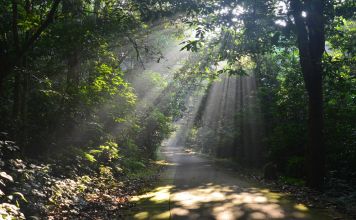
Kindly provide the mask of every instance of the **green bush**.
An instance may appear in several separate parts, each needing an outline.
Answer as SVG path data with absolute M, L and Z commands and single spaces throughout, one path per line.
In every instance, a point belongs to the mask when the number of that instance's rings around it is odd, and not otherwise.
M 106 165 L 110 164 L 116 160 L 119 159 L 119 153 L 118 144 L 112 141 L 108 141 L 104 144 L 99 146 L 95 149 L 90 150 L 89 152 L 84 154 L 85 159 L 92 163 L 96 163 L 102 165 Z

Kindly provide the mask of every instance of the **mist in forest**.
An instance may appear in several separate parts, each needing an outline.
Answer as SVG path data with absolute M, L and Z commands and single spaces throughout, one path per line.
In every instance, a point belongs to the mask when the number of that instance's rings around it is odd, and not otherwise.
M 177 123 L 178 129 L 175 133 L 173 140 L 170 140 L 169 145 L 184 146 L 209 154 L 222 158 L 234 158 L 240 160 L 243 164 L 251 166 L 261 166 L 264 162 L 264 156 L 265 150 L 263 146 L 264 128 L 263 119 L 257 95 L 256 80 L 255 76 L 235 76 L 221 75 L 219 78 L 211 82 L 209 86 L 205 86 L 205 90 L 198 92 L 198 95 L 188 97 L 189 101 L 185 104 L 189 106 L 182 119 Z

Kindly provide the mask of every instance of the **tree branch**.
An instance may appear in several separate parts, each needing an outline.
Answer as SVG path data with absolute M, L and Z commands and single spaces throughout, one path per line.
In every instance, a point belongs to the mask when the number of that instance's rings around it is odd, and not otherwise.
M 50 10 L 46 17 L 44 21 L 34 34 L 24 43 L 22 47 L 16 48 L 19 43 L 17 23 L 17 16 L 18 18 L 17 9 L 17 0 L 13 0 L 12 4 L 13 10 L 13 28 L 15 49 L 16 51 L 14 57 L 8 54 L 0 54 L 0 97 L 2 92 L 2 85 L 3 81 L 9 73 L 16 65 L 40 36 L 42 32 L 46 29 L 53 20 L 56 11 L 61 0 L 54 0 Z
M 304 80 L 306 84 L 307 90 L 309 90 L 311 85 L 310 84 L 310 70 L 314 68 L 311 62 L 310 44 L 308 32 L 305 20 L 302 16 L 303 6 L 302 2 L 299 0 L 291 0 L 290 4 L 291 10 L 291 12 L 295 21 L 295 25 L 297 37 L 297 45 L 298 45 L 300 61 L 303 74 Z
M 143 68 L 144 70 L 145 68 L 145 67 L 140 55 L 139 49 L 137 44 L 136 41 L 129 36 L 127 36 L 129 40 L 133 45 L 134 48 L 136 52 L 137 59 L 141 64 Z
M 28 40 L 22 47 L 19 55 L 20 59 L 34 43 L 39 37 L 41 34 L 49 25 L 53 20 L 55 13 L 61 0 L 54 0 L 54 1 L 48 14 L 45 20 L 42 24 L 37 30 Z

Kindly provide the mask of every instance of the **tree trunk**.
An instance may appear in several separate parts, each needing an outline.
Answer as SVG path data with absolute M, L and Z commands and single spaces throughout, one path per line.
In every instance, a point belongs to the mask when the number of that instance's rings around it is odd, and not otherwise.
M 303 75 L 306 87 L 308 93 L 309 103 L 308 140 L 306 151 L 307 185 L 313 188 L 318 188 L 323 185 L 325 173 L 325 152 L 323 138 L 323 106 L 322 83 L 323 70 L 321 61 L 325 48 L 324 24 L 323 17 L 324 1 L 307 1 L 303 4 L 300 0 L 291 0 L 291 9 L 295 22 L 301 68 Z M 302 16 L 303 10 L 307 14 L 306 18 Z
M 15 71 L 14 85 L 13 88 L 13 118 L 16 122 L 18 119 L 21 102 L 20 92 L 21 76 L 21 70 L 19 71 Z M 13 45 L 15 49 L 15 56 L 18 57 L 20 53 L 20 48 L 18 28 L 18 15 L 17 0 L 12 0 L 12 27 L 13 41 Z
M 30 72 L 26 71 L 27 72 L 22 73 L 23 80 L 22 83 L 22 87 L 21 102 L 19 114 L 21 122 L 21 134 L 20 141 L 24 147 L 25 145 L 26 147 L 28 140 L 28 100 L 30 89 Z M 24 68 L 25 67 L 27 66 L 27 61 L 28 60 L 24 59 L 23 64 Z
M 15 73 L 14 83 L 13 92 L 13 108 L 12 117 L 16 122 L 18 119 L 20 108 L 21 103 L 20 101 L 21 97 L 20 96 L 20 88 L 21 80 L 20 73 L 21 72 L 17 71 Z
M 309 98 L 309 110 L 308 133 L 308 145 L 306 151 L 306 155 L 308 184 L 310 187 L 317 188 L 322 186 L 324 180 L 325 172 L 324 163 L 325 165 L 325 152 L 323 140 L 323 106 L 322 83 L 322 74 L 321 63 L 320 68 L 314 69 L 314 74 L 319 76 L 312 82 L 313 86 L 308 90 Z
M 5 55 L 1 55 L 3 56 L 0 56 L 0 97 L 3 97 L 4 90 L 3 85 L 4 87 L 4 81 L 6 77 L 9 67 L 9 65 L 7 57 Z

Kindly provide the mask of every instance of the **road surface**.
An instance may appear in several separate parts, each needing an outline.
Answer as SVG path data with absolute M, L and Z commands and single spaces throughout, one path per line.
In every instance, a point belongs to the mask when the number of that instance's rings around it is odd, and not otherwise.
M 327 210 L 314 209 L 310 209 L 303 205 L 294 202 L 288 199 L 283 194 L 272 192 L 268 189 L 257 186 L 257 183 L 253 183 L 243 179 L 234 172 L 225 169 L 218 166 L 211 160 L 177 146 L 166 146 L 161 151 L 162 156 L 166 159 L 165 165 L 168 166 L 161 176 L 157 188 L 143 195 L 133 198 L 133 201 L 138 203 L 137 208 L 128 219 L 200 219 L 204 220 L 215 219 L 221 220 L 244 219 L 318 219 L 322 220 L 335 219 L 332 213 Z

